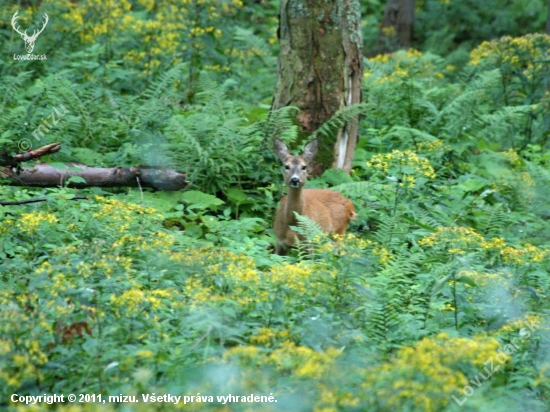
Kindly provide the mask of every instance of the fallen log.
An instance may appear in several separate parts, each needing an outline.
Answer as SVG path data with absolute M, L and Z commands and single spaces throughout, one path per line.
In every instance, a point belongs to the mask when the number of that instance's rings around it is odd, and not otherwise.
M 100 187 L 150 187 L 157 190 L 174 191 L 184 189 L 188 184 L 185 174 L 181 174 L 170 168 L 143 166 L 100 168 L 89 167 L 85 165 L 72 163 L 66 164 L 64 169 L 46 163 L 36 164 L 32 167 L 26 168 L 21 166 L 20 163 L 58 152 L 61 148 L 61 143 L 57 142 L 10 157 L 5 150 L 0 153 L 0 167 L 0 178 L 4 177 L 8 185 L 19 186 L 50 187 L 63 186 L 72 177 L 79 177 L 83 179 L 74 179 L 68 182 L 67 186 L 73 188 Z
M 28 168 L 23 167 L 19 168 L 5 167 L 0 169 L 0 177 L 5 176 L 7 184 L 17 186 L 50 187 L 63 186 L 72 177 L 76 176 L 81 177 L 85 181 L 71 181 L 67 183 L 68 187 L 75 188 L 98 187 L 150 187 L 157 190 L 174 191 L 184 189 L 188 184 L 185 174 L 181 174 L 170 168 L 164 168 L 148 166 L 134 166 L 126 168 L 119 167 L 103 168 L 96 168 L 78 164 L 68 164 L 66 169 L 56 168 L 44 162 Z

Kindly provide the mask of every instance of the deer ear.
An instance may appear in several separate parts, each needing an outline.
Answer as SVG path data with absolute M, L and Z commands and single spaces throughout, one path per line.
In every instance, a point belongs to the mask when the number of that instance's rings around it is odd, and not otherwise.
M 318 150 L 318 142 L 317 138 L 316 138 L 306 145 L 303 156 L 306 161 L 308 164 L 312 162 L 316 155 Z
M 288 149 L 284 142 L 279 139 L 275 139 L 274 144 L 274 151 L 277 156 L 278 156 L 280 160 L 284 162 L 285 160 L 289 155 Z

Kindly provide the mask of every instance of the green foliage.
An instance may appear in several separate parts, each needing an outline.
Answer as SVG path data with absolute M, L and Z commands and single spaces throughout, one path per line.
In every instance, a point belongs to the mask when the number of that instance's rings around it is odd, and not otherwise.
M 173 193 L 132 190 L 0 188 L 0 199 L 19 201 L 43 195 L 47 202 L 0 208 L 0 407 L 15 410 L 10 395 L 74 394 L 137 395 L 140 404 L 110 404 L 115 410 L 171 410 L 173 406 L 142 402 L 141 394 L 210 395 L 214 400 L 176 405 L 193 410 L 283 410 L 456 411 L 466 384 L 474 389 L 465 406 L 473 411 L 523 409 L 547 411 L 550 381 L 547 352 L 550 233 L 547 195 L 550 191 L 548 139 L 548 36 L 495 39 L 461 55 L 464 68 L 457 68 L 457 55 L 446 58 L 413 50 L 368 59 L 364 81 L 364 103 L 345 108 L 315 133 L 321 136 L 356 118 L 362 130 L 351 175 L 332 169 L 307 184 L 339 191 L 354 202 L 357 214 L 346 236 L 327 237 L 312 220 L 299 216 L 296 230 L 304 239 L 291 257 L 273 256 L 272 214 L 281 198 L 279 164 L 271 149 L 273 137 L 297 144 L 296 107 L 268 112 L 275 76 L 277 2 L 202 1 L 127 2 L 50 0 L 21 12 L 23 24 L 31 26 L 46 11 L 52 20 L 37 42 L 36 52 L 47 53 L 48 61 L 4 61 L 0 83 L 0 145 L 10 154 L 21 152 L 20 141 L 28 138 L 34 147 L 61 140 L 63 150 L 44 159 L 64 169 L 69 161 L 101 166 L 148 164 L 170 166 L 188 174 L 189 190 Z M 435 0 L 419 4 L 417 27 L 427 27 L 425 48 L 436 50 L 430 38 L 448 30 L 439 52 L 446 52 L 459 35 L 444 27 L 428 29 L 469 5 Z M 472 6 L 460 16 L 468 34 L 472 45 L 499 31 L 491 20 Z M 216 395 L 273 395 L 278 403 L 219 405 Z M 524 21 L 517 5 L 539 14 L 540 3 L 516 2 L 497 11 L 502 21 Z M 9 27 L 1 27 L 3 56 L 21 52 L 23 42 Z M 68 111 L 38 142 L 32 133 L 61 103 Z M 384 1 L 361 2 L 366 22 L 375 23 Z M 502 371 L 476 385 L 490 358 Z M 104 410 L 104 404 L 73 405 L 76 410 Z M 0 14 L 8 22 L 18 5 L 11 3 Z M 376 35 L 378 26 L 366 24 L 363 31 Z M 511 353 L 501 363 L 498 348 Z M 53 405 L 51 409 L 70 410 L 72 405 Z M 88 196 L 86 200 L 69 200 L 76 194 Z
M 505 6 L 498 0 L 489 0 L 481 3 L 474 0 L 459 1 L 453 0 L 422 0 L 417 3 L 417 11 L 415 17 L 415 35 L 417 43 L 424 45 L 424 48 L 438 54 L 447 54 L 455 50 L 458 45 L 462 47 L 474 47 L 483 41 L 498 38 L 505 35 L 517 37 L 528 33 L 539 32 L 543 29 L 547 12 L 548 3 L 543 0 L 514 0 L 507 2 Z
M 440 55 L 448 56 L 448 63 L 461 66 L 468 61 L 469 50 L 484 42 L 506 36 L 518 37 L 530 33 L 543 32 L 547 15 L 548 6 L 546 0 L 510 0 L 504 4 L 498 0 L 490 0 L 483 2 L 472 0 L 461 1 L 453 0 L 417 0 L 414 19 L 413 46 L 418 49 Z M 363 34 L 365 54 L 372 55 L 372 50 L 375 50 L 381 22 L 387 2 L 378 0 L 361 1 L 363 21 Z

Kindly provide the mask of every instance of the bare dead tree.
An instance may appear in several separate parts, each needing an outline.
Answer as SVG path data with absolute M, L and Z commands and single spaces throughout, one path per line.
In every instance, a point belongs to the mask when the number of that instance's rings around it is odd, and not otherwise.
M 376 47 L 373 54 L 387 53 L 392 52 L 400 48 L 410 48 L 412 44 L 412 38 L 414 22 L 414 16 L 416 4 L 416 0 L 388 0 L 386 6 L 380 29 Z

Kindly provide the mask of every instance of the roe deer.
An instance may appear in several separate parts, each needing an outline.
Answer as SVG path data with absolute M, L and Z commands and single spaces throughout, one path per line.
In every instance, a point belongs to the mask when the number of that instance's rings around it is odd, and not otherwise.
M 284 164 L 284 181 L 289 186 L 288 195 L 283 198 L 277 211 L 274 224 L 274 230 L 276 237 L 276 248 L 275 252 L 279 255 L 285 255 L 289 247 L 293 246 L 297 235 L 295 231 L 291 230 L 289 226 L 296 226 L 297 222 L 294 212 L 307 217 L 319 224 L 324 231 L 330 234 L 345 234 L 349 221 L 355 219 L 355 210 L 351 201 L 344 197 L 340 193 L 324 189 L 302 189 L 307 179 L 307 169 L 316 155 L 318 148 L 317 138 L 307 144 L 302 156 L 294 156 L 289 154 L 287 146 L 280 139 L 275 139 L 274 151 Z

